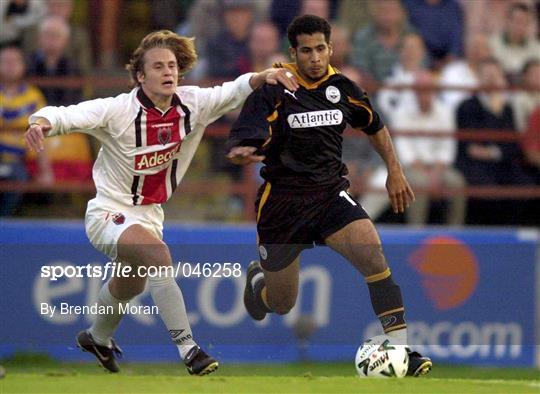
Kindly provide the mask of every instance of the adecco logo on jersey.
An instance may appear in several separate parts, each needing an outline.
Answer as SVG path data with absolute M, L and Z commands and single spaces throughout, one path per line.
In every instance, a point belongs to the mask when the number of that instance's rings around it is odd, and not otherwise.
M 422 277 L 422 286 L 436 309 L 441 310 L 447 310 L 459 307 L 469 299 L 477 288 L 479 277 L 479 267 L 475 256 L 471 249 L 461 241 L 451 237 L 441 236 L 429 238 L 423 241 L 420 247 L 410 255 L 409 262 Z
M 159 166 L 170 161 L 173 157 L 180 149 L 181 144 L 179 143 L 171 147 L 163 150 L 145 154 L 137 155 L 135 159 L 135 164 L 136 170 L 142 170 Z

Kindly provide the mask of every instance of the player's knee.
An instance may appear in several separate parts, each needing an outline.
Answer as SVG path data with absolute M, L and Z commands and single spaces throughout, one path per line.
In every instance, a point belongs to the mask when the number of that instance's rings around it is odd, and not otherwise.
M 152 266 L 154 267 L 171 266 L 172 262 L 168 247 L 165 243 L 162 242 L 150 245 L 148 244 L 144 251 L 143 256 L 144 260 L 142 265 L 144 265 L 148 267 Z
M 169 250 L 167 246 L 164 242 L 161 241 L 160 243 L 151 246 L 152 250 L 151 249 L 152 254 L 155 258 L 156 262 L 169 262 L 171 258 L 170 255 Z
M 364 265 L 365 271 L 369 273 L 369 274 L 382 272 L 387 266 L 383 251 L 382 246 L 378 245 L 373 245 L 366 249 L 362 258 Z
M 280 315 L 284 315 L 290 312 L 290 311 L 295 305 L 296 299 L 292 297 L 284 297 L 274 302 L 271 302 L 271 309 L 276 313 Z
M 137 266 L 158 266 L 171 265 L 172 262 L 169 250 L 165 243 L 154 235 L 149 233 L 147 229 L 140 225 L 136 224 L 128 228 L 122 235 L 118 243 L 118 259 Z

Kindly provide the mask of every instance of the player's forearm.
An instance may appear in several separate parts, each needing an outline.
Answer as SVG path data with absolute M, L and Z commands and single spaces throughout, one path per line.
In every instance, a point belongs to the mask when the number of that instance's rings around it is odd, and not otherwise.
M 385 163 L 387 168 L 389 172 L 395 170 L 401 170 L 401 165 L 398 159 L 391 139 L 388 130 L 385 125 L 385 127 L 376 133 L 368 136 L 369 141 Z
M 37 180 L 39 182 L 49 184 L 54 181 L 54 175 L 51 163 L 48 156 L 45 151 L 37 152 L 36 159 L 38 167 Z
M 256 89 L 261 86 L 266 82 L 267 75 L 270 73 L 270 69 L 268 69 L 261 72 L 255 73 L 252 75 L 249 81 L 250 87 L 255 90 Z

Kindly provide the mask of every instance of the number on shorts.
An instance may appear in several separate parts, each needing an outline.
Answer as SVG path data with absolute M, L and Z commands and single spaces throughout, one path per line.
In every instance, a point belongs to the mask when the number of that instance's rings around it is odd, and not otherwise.
M 346 191 L 341 191 L 339 194 L 340 197 L 343 197 L 354 206 L 357 206 L 357 204 L 350 196 Z

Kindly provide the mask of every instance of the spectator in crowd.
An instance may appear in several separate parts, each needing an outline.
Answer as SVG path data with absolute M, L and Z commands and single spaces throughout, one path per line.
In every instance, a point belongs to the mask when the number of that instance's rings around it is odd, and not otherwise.
M 537 38 L 532 35 L 533 10 L 523 3 L 515 3 L 510 6 L 508 10 L 506 22 L 503 30 L 491 37 L 491 45 L 493 49 L 493 55 L 500 63 L 504 71 L 510 79 L 511 83 L 517 82 L 519 75 L 524 65 L 530 58 L 539 56 L 540 52 L 540 43 Z
M 231 4 L 231 0 L 205 0 L 203 1 L 191 1 L 191 5 L 187 11 L 188 12 L 187 19 L 179 23 L 176 29 L 177 34 L 196 37 L 195 45 L 199 56 L 199 62 L 205 59 L 207 55 L 208 41 L 220 33 L 222 25 L 222 15 L 224 10 L 223 6 Z M 267 18 L 270 0 L 259 1 L 251 2 L 254 12 L 255 22 L 264 22 Z M 191 0 L 181 0 L 189 2 Z
M 409 208 L 406 217 L 407 222 L 413 224 L 425 224 L 429 219 L 430 200 L 429 191 L 439 191 L 443 188 L 462 188 L 465 184 L 464 176 L 454 166 L 457 144 L 453 138 L 435 137 L 397 136 L 395 140 L 396 150 L 400 159 L 409 182 L 415 191 L 416 200 Z M 455 121 L 452 113 L 444 102 L 437 98 L 435 92 L 428 89 L 434 87 L 436 80 L 435 76 L 426 69 L 421 69 L 413 75 L 413 82 L 417 88 L 426 89 L 411 93 L 408 100 L 400 100 L 398 105 L 393 109 L 389 118 L 392 128 L 397 131 L 436 132 L 447 133 L 455 131 Z M 447 223 L 454 225 L 460 225 L 464 223 L 466 199 L 462 196 L 457 194 L 448 200 L 449 209 L 446 219 Z M 376 192 L 371 192 L 364 195 L 360 203 L 372 217 L 376 218 L 388 208 L 387 202 Z M 384 189 L 386 176 L 383 165 L 377 165 L 368 181 L 368 187 L 372 189 Z
M 152 30 L 161 29 L 174 30 L 177 25 L 183 22 L 187 19 L 189 10 L 197 0 L 161 0 L 159 1 L 154 1 L 150 2 L 150 27 Z
M 251 71 L 251 63 L 250 42 L 254 20 L 255 2 L 244 0 L 224 0 L 222 4 L 223 8 L 222 24 L 220 33 L 208 41 L 207 53 L 208 67 L 207 76 L 217 78 L 233 78 L 238 75 Z M 224 138 L 213 138 L 208 141 L 211 170 L 217 172 L 225 173 L 233 180 L 239 180 L 242 175 L 241 168 L 233 165 L 226 160 L 224 153 Z M 242 201 L 237 195 L 233 195 L 228 198 L 228 210 L 235 214 L 243 209 Z M 225 115 L 222 119 L 230 122 L 238 116 L 238 110 Z
M 478 72 L 481 63 L 492 56 L 492 52 L 489 43 L 488 37 L 482 34 L 476 34 L 467 37 L 466 50 L 466 58 L 463 60 L 457 60 L 446 65 L 442 71 L 439 80 L 441 87 L 466 88 L 471 89 L 479 87 Z M 448 104 L 454 112 L 460 103 L 471 96 L 471 92 L 449 89 L 442 91 L 441 97 L 444 102 Z
M 280 33 L 281 47 L 283 52 L 288 53 L 289 43 L 287 38 L 285 29 L 295 16 L 300 15 L 315 15 L 330 21 L 333 20 L 336 13 L 339 0 L 273 0 L 271 7 L 271 20 L 278 29 Z M 280 23 L 286 24 L 280 27 Z
M 70 27 L 71 34 L 70 35 L 65 53 L 67 58 L 71 59 L 75 59 L 78 66 L 82 74 L 85 75 L 91 74 L 93 67 L 93 63 L 90 39 L 86 27 L 72 24 L 72 20 L 74 5 L 73 0 L 47 0 L 47 15 L 63 18 Z M 36 37 L 36 42 L 38 41 Z
M 188 12 L 188 17 L 186 21 L 182 21 L 176 28 L 176 33 L 183 36 L 191 36 L 196 37 L 195 43 L 197 51 L 199 55 L 199 62 L 206 58 L 207 52 L 208 41 L 220 33 L 221 23 L 221 6 L 219 0 L 208 0 L 206 1 L 196 1 L 191 7 Z
M 422 37 L 416 33 L 411 32 L 404 35 L 402 44 L 399 54 L 399 63 L 393 67 L 391 76 L 385 80 L 385 85 L 412 85 L 415 81 L 416 74 L 422 70 L 426 70 L 427 58 L 425 46 Z M 394 119 L 392 115 L 398 108 L 402 107 L 408 102 L 416 100 L 413 90 L 408 89 L 400 90 L 393 90 L 390 88 L 380 90 L 377 96 L 377 106 L 385 121 L 392 129 L 396 129 L 392 123 Z M 387 174 L 385 164 L 378 158 L 378 154 L 368 160 L 369 165 L 365 183 L 371 189 L 377 189 L 384 190 Z M 388 205 L 377 192 L 372 192 L 363 196 L 361 203 L 364 208 L 369 212 L 373 219 L 376 219 L 387 209 Z
M 45 3 L 41 0 L 1 0 L 0 5 L 0 47 L 14 45 L 21 46 L 24 34 L 32 27 L 36 25 L 46 12 Z
M 350 32 L 355 32 L 367 26 L 372 21 L 372 17 L 368 5 L 368 1 L 348 0 L 340 0 L 337 12 L 337 23 L 338 23 Z
M 376 81 L 381 81 L 390 76 L 392 69 L 399 60 L 399 49 L 401 45 L 403 37 L 408 33 L 413 31 L 407 20 L 405 12 L 399 0 L 381 0 L 375 1 L 371 0 L 369 4 L 373 18 L 373 22 L 355 34 L 351 60 L 353 64 L 361 70 L 365 79 L 372 79 Z
M 391 76 L 384 81 L 389 88 L 381 89 L 377 96 L 378 109 L 383 113 L 388 124 L 391 119 L 391 115 L 395 109 L 402 106 L 402 102 L 412 99 L 413 92 L 408 89 L 397 90 L 390 87 L 400 85 L 412 85 L 415 79 L 415 75 L 420 71 L 426 69 L 427 63 L 427 58 L 426 49 L 422 37 L 415 33 L 409 33 L 404 36 L 402 45 L 400 52 L 399 63 L 393 67 Z
M 249 41 L 253 20 L 253 6 L 250 1 L 238 0 L 230 0 L 224 2 L 223 22 L 222 31 L 216 36 L 209 40 L 207 49 L 208 65 L 208 73 L 210 77 L 225 78 L 231 78 L 237 75 L 245 73 L 250 70 L 250 64 Z
M 410 184 L 416 192 L 416 200 L 406 212 L 407 223 L 416 224 L 425 224 L 429 217 L 430 197 L 426 190 L 437 191 L 448 189 L 463 188 L 465 184 L 464 178 L 460 172 L 454 168 L 457 144 L 453 137 L 427 137 L 397 136 L 395 142 L 397 151 Z M 430 89 L 436 86 L 436 78 L 428 70 L 418 72 L 415 76 L 415 86 L 421 90 L 415 91 L 413 100 L 403 100 L 392 114 L 392 126 L 395 131 L 434 132 L 449 133 L 455 131 L 455 120 L 453 114 L 446 104 L 437 99 L 434 91 Z M 457 225 L 463 224 L 465 216 L 465 197 L 459 194 L 448 199 L 448 215 L 446 219 L 448 224 Z
M 325 0 L 301 0 L 300 15 L 313 15 L 328 19 L 329 20 L 333 19 L 336 4 L 338 3 L 337 1 Z
M 71 28 L 68 24 L 68 19 L 63 16 L 52 15 L 44 18 L 38 27 L 38 48 L 31 56 L 28 72 L 29 75 L 44 77 L 64 77 L 81 75 L 75 58 L 68 55 Z M 93 162 L 91 152 L 90 142 L 88 136 L 81 134 L 76 134 L 52 140 L 47 140 L 47 150 L 56 181 L 86 181 L 91 179 L 91 170 Z M 82 98 L 81 89 L 74 88 L 56 87 L 44 87 L 42 90 L 48 103 L 52 105 L 62 105 L 67 106 L 77 103 Z M 35 169 L 35 166 L 31 162 L 28 167 L 32 173 Z
M 404 7 L 407 10 L 410 23 L 416 28 L 424 40 L 434 68 L 438 70 L 445 64 L 458 58 L 462 58 L 463 54 L 464 19 L 462 10 L 459 3 L 454 0 L 403 0 Z
M 332 58 L 331 56 L 332 65 L 336 68 L 348 78 L 360 86 L 361 83 L 361 74 L 357 68 L 350 63 L 351 46 L 350 33 L 346 28 L 340 25 L 332 25 Z
M 508 8 L 513 4 L 518 3 L 523 3 L 534 9 L 535 3 L 540 5 L 540 3 L 536 0 L 472 0 L 459 0 L 465 16 L 465 36 L 480 33 L 485 34 L 489 36 L 499 31 L 504 24 L 507 17 Z M 534 33 L 538 32 L 537 25 L 537 21 L 533 21 L 533 27 L 532 28 Z
M 80 76 L 80 71 L 74 59 L 67 56 L 66 52 L 70 37 L 70 28 L 65 19 L 57 16 L 48 16 L 42 20 L 39 26 L 39 47 L 31 56 L 29 65 L 28 74 L 33 76 L 48 77 Z M 81 95 L 80 89 L 57 87 L 47 87 L 42 90 L 48 103 L 52 105 L 69 105 L 80 101 Z
M 209 40 L 218 35 L 221 30 L 222 12 L 220 0 L 207 0 L 205 1 L 196 1 L 191 7 L 188 12 L 188 18 L 176 27 L 175 32 L 181 36 L 196 37 L 195 41 L 195 45 L 198 55 L 198 62 L 193 68 L 185 77 L 188 80 L 199 80 L 205 78 L 208 72 L 208 62 L 207 53 Z
M 279 49 L 280 44 L 279 33 L 276 27 L 272 23 L 266 22 L 254 24 L 250 37 L 249 44 L 251 69 L 255 71 L 261 71 L 270 67 L 271 67 L 277 56 L 280 54 Z
M 27 181 L 30 176 L 25 164 L 26 152 L 23 140 L 24 129 L 27 124 L 28 116 L 45 105 L 45 100 L 41 92 L 35 87 L 24 82 L 25 66 L 22 50 L 14 46 L 0 49 L 0 78 L 2 82 L 0 88 L 0 180 L 17 181 Z M 17 212 L 23 194 L 0 192 L 0 216 L 11 216 Z M 38 166 L 37 181 L 49 184 L 54 180 L 52 169 L 45 153 L 39 153 L 36 158 Z
M 515 142 L 485 141 L 460 141 L 458 145 L 457 167 L 465 176 L 468 185 L 490 185 L 529 184 L 530 180 L 523 170 L 522 161 L 522 155 L 519 145 Z M 466 100 L 458 107 L 457 116 L 457 125 L 459 129 L 474 129 L 504 132 L 515 130 L 513 112 L 507 94 L 499 90 L 478 93 Z M 520 216 L 518 203 L 513 205 L 513 213 L 508 209 L 508 205 L 500 201 L 471 199 L 468 205 L 467 222 L 478 224 L 498 224 L 507 222 Z M 508 84 L 501 66 L 495 59 L 488 59 L 481 63 L 478 71 L 480 88 L 494 87 L 500 89 L 507 88 Z
M 520 86 L 523 90 L 518 92 L 513 98 L 513 107 L 516 125 L 519 131 L 524 132 L 527 128 L 529 124 L 529 117 L 536 107 L 540 106 L 540 58 L 533 58 L 526 62 L 521 73 L 521 82 Z
M 540 104 L 531 114 L 529 118 L 528 126 L 522 138 L 522 146 L 525 156 L 526 162 L 532 169 L 535 175 L 535 183 L 540 185 Z
M 270 17 L 271 21 L 278 29 L 282 38 L 286 36 L 287 27 L 294 17 L 300 14 L 301 0 L 272 0 L 270 7 Z
M 270 8 L 270 17 L 272 22 L 278 29 L 280 33 L 280 37 L 285 37 L 288 25 L 291 23 L 295 16 L 299 15 L 310 14 L 326 18 L 329 20 L 333 20 L 336 14 L 339 3 L 339 0 L 272 0 Z

